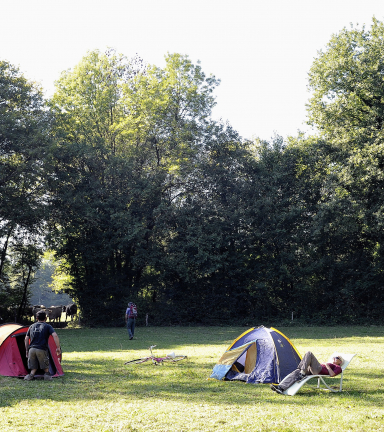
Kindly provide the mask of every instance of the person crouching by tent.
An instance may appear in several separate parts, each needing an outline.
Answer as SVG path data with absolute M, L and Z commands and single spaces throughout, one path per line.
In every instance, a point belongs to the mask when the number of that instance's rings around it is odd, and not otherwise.
M 333 358 L 333 362 L 331 363 L 320 364 L 320 363 L 313 354 L 312 352 L 308 351 L 303 357 L 301 361 L 295 370 L 288 375 L 277 385 L 272 384 L 271 389 L 277 393 L 281 394 L 290 387 L 296 382 L 300 381 L 308 375 L 328 375 L 331 377 L 336 376 L 342 372 L 341 364 L 342 365 L 344 361 L 341 356 L 337 356 Z
M 28 368 L 32 371 L 23 378 L 26 380 L 33 380 L 35 374 L 39 368 L 44 370 L 44 380 L 52 381 L 52 377 L 49 372 L 48 338 L 51 334 L 56 344 L 56 353 L 59 357 L 61 351 L 59 337 L 51 325 L 46 323 L 47 316 L 45 310 L 39 310 L 36 315 L 38 321 L 30 326 L 24 339 L 26 351 L 26 355 L 28 359 Z

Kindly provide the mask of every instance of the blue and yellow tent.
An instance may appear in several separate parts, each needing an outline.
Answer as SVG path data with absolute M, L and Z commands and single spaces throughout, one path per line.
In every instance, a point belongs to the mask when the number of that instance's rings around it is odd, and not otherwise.
M 228 348 L 213 369 L 211 377 L 219 380 L 223 379 L 244 381 L 248 383 L 279 383 L 291 372 L 296 369 L 301 359 L 300 355 L 290 340 L 281 332 L 273 328 L 268 328 L 261 326 L 257 328 L 251 328 L 239 336 Z

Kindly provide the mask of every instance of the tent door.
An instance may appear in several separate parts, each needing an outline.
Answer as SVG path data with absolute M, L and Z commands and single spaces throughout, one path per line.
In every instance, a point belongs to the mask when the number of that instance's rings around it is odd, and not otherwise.
M 231 369 L 235 372 L 247 374 L 251 373 L 255 369 L 257 355 L 256 342 L 252 343 L 249 346 L 242 354 L 234 363 Z
M 247 347 L 240 356 L 233 364 L 230 371 L 227 374 L 226 378 L 230 380 L 236 380 L 247 381 L 249 374 L 252 373 L 256 366 L 257 352 L 256 341 Z
M 50 348 L 48 349 L 49 353 L 49 372 L 52 376 L 56 374 L 57 373 L 57 369 L 54 361 L 53 358 Z
M 254 370 L 256 363 L 257 354 L 256 343 L 253 343 L 249 348 L 246 353 L 246 356 L 244 368 L 244 373 L 247 374 L 251 373 Z
M 30 371 L 28 368 L 28 361 L 26 355 L 25 343 L 24 341 L 25 337 L 24 333 L 19 335 L 14 335 L 11 337 L 16 339 L 17 345 L 23 364 L 25 368 L 28 372 Z M 52 358 L 52 356 L 49 349 L 49 371 L 51 375 L 55 375 L 57 371 L 56 367 Z M 44 375 L 44 370 L 40 369 L 38 369 L 36 373 L 36 376 L 40 376 Z
M 26 370 L 27 370 L 27 361 L 25 345 L 24 338 L 25 340 L 25 334 L 20 334 L 18 335 L 13 335 L 12 338 L 15 338 L 17 343 L 17 345 L 20 355 L 21 359 Z

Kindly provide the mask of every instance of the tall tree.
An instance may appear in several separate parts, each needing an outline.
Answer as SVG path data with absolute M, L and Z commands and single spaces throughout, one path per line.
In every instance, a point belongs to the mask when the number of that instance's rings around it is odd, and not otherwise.
M 0 60 L 0 286 L 6 287 L 10 278 L 6 271 L 11 271 L 9 251 L 12 246 L 14 250 L 20 246 L 39 242 L 47 206 L 45 166 L 44 162 L 49 143 L 48 135 L 50 123 L 49 114 L 45 107 L 40 88 L 26 79 L 18 69 L 7 62 Z M 23 299 L 19 306 L 24 307 L 26 303 Z M 27 287 L 31 281 L 27 278 Z
M 316 126 L 327 142 L 330 158 L 329 173 L 326 183 L 328 187 L 328 208 L 332 208 L 336 219 L 329 234 L 338 234 L 334 239 L 339 248 L 334 258 L 341 262 L 350 263 L 337 272 L 339 284 L 344 287 L 347 303 L 357 316 L 369 313 L 378 317 L 384 298 L 382 283 L 384 237 L 382 228 L 384 211 L 383 202 L 384 179 L 383 175 L 384 161 L 383 123 L 384 117 L 383 103 L 384 93 L 383 73 L 384 69 L 384 24 L 373 18 L 371 29 L 357 28 L 345 29 L 332 37 L 325 51 L 320 51 L 311 69 L 309 77 L 309 84 L 313 94 L 308 107 L 311 123 Z M 348 250 L 343 249 L 342 245 L 348 245 Z
M 247 160 L 247 154 L 238 134 L 229 127 L 212 123 L 204 136 L 204 151 L 200 155 L 196 168 L 186 176 L 178 191 L 178 195 L 169 200 L 168 207 L 159 212 L 156 226 L 154 230 L 160 254 L 155 264 L 156 278 L 151 287 L 152 294 L 164 307 L 159 311 L 153 303 L 154 316 L 162 322 L 188 322 L 215 323 L 230 320 L 231 314 L 238 306 L 245 310 L 244 304 L 248 301 L 245 292 L 244 245 L 246 238 L 241 234 L 243 209 L 242 201 L 244 170 L 243 166 Z
M 179 195 L 183 187 L 183 180 L 193 168 L 204 146 L 204 132 L 208 125 L 207 118 L 214 103 L 211 93 L 217 82 L 214 78 L 205 76 L 199 66 L 194 66 L 187 57 L 172 54 L 166 58 L 167 67 L 163 70 L 153 67 L 144 68 L 140 62 L 133 63 L 112 53 L 106 55 L 93 51 L 72 71 L 65 72 L 58 82 L 57 91 L 52 100 L 52 106 L 56 116 L 56 147 L 53 154 L 52 164 L 55 174 L 52 178 L 52 183 L 55 229 L 52 234 L 59 256 L 66 258 L 72 278 L 72 296 L 78 299 L 86 317 L 90 322 L 99 320 L 100 308 L 112 308 L 119 315 L 116 307 L 128 298 L 137 296 L 145 284 L 144 280 L 150 272 L 158 248 L 152 234 L 157 221 L 157 213 Z

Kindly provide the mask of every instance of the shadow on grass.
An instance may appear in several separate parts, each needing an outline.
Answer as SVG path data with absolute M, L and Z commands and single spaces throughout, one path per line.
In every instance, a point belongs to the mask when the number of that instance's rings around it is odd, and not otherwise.
M 80 328 L 70 329 L 61 329 L 57 331 L 61 341 L 64 354 L 74 352 L 104 351 L 115 352 L 147 349 L 151 345 L 157 345 L 158 349 L 167 350 L 179 346 L 221 346 L 225 349 L 242 333 L 251 327 L 137 327 L 134 340 L 130 341 L 125 328 L 111 328 L 89 329 Z M 379 338 L 384 338 L 384 326 L 358 327 L 352 326 L 350 327 L 297 327 L 293 328 L 283 327 L 278 329 L 295 343 L 304 341 L 315 353 L 317 346 L 325 341 L 334 341 L 335 347 L 342 339 L 355 338 L 374 338 L 371 343 L 383 343 Z
M 146 350 L 151 345 L 157 345 L 159 349 L 166 350 L 179 346 L 220 345 L 227 346 L 247 328 L 232 328 L 214 327 L 210 328 L 194 327 L 146 327 L 142 328 L 137 328 L 134 340 L 130 340 L 125 328 L 78 329 L 64 329 L 57 332 L 59 336 L 64 354 L 74 352 L 105 351 L 114 352 L 137 350 Z
M 319 347 L 327 352 L 340 341 L 340 350 L 350 346 L 361 347 L 358 359 L 351 364 L 345 375 L 342 393 L 331 393 L 318 390 L 315 385 L 305 385 L 295 397 L 280 396 L 270 390 L 269 385 L 251 385 L 240 382 L 226 382 L 207 379 L 218 358 L 217 353 L 222 353 L 232 341 L 249 327 L 138 327 L 136 333 L 137 340 L 129 341 L 125 328 L 95 329 L 57 329 L 63 348 L 63 366 L 65 375 L 50 382 L 38 381 L 27 382 L 16 378 L 0 377 L 0 408 L 14 406 L 25 401 L 38 399 L 56 402 L 111 401 L 122 400 L 128 402 L 139 400 L 182 402 L 186 404 L 205 403 L 225 406 L 238 405 L 251 409 L 257 403 L 277 405 L 296 405 L 317 409 L 327 405 L 333 410 L 335 404 L 340 407 L 362 404 L 370 408 L 383 405 L 384 394 L 380 364 L 369 362 L 369 353 L 365 355 L 363 350 L 374 351 L 377 358 L 381 352 L 375 348 L 384 335 L 384 327 L 371 327 L 279 328 L 296 344 L 298 340 L 301 346 Z M 156 367 L 151 364 L 124 366 L 124 362 L 148 353 L 149 345 L 157 345 L 156 352 L 162 355 L 170 351 L 187 354 L 194 353 L 188 360 Z M 368 348 L 364 348 L 366 340 L 370 340 Z
M 210 372 L 206 368 L 189 361 L 185 361 L 157 366 L 150 364 L 124 366 L 121 361 L 92 360 L 84 361 L 67 361 L 65 375 L 50 382 L 38 381 L 27 382 L 13 378 L 0 378 L 0 407 L 14 406 L 23 401 L 36 398 L 60 402 L 71 402 L 98 401 L 104 403 L 119 400 L 147 400 L 173 402 L 177 401 L 190 404 L 203 403 L 227 406 L 233 404 L 250 408 L 256 403 L 261 401 L 266 404 L 281 405 L 297 405 L 320 409 L 325 403 L 330 404 L 337 403 L 339 407 L 362 403 L 363 398 L 365 406 L 376 407 L 382 405 L 384 390 L 374 383 L 382 378 L 379 373 L 373 375 L 368 372 L 346 374 L 343 383 L 344 393 L 334 393 L 318 390 L 315 385 L 306 384 L 295 397 L 277 395 L 271 391 L 268 384 L 256 385 L 234 382 L 207 380 Z M 335 383 L 329 378 L 330 385 Z

